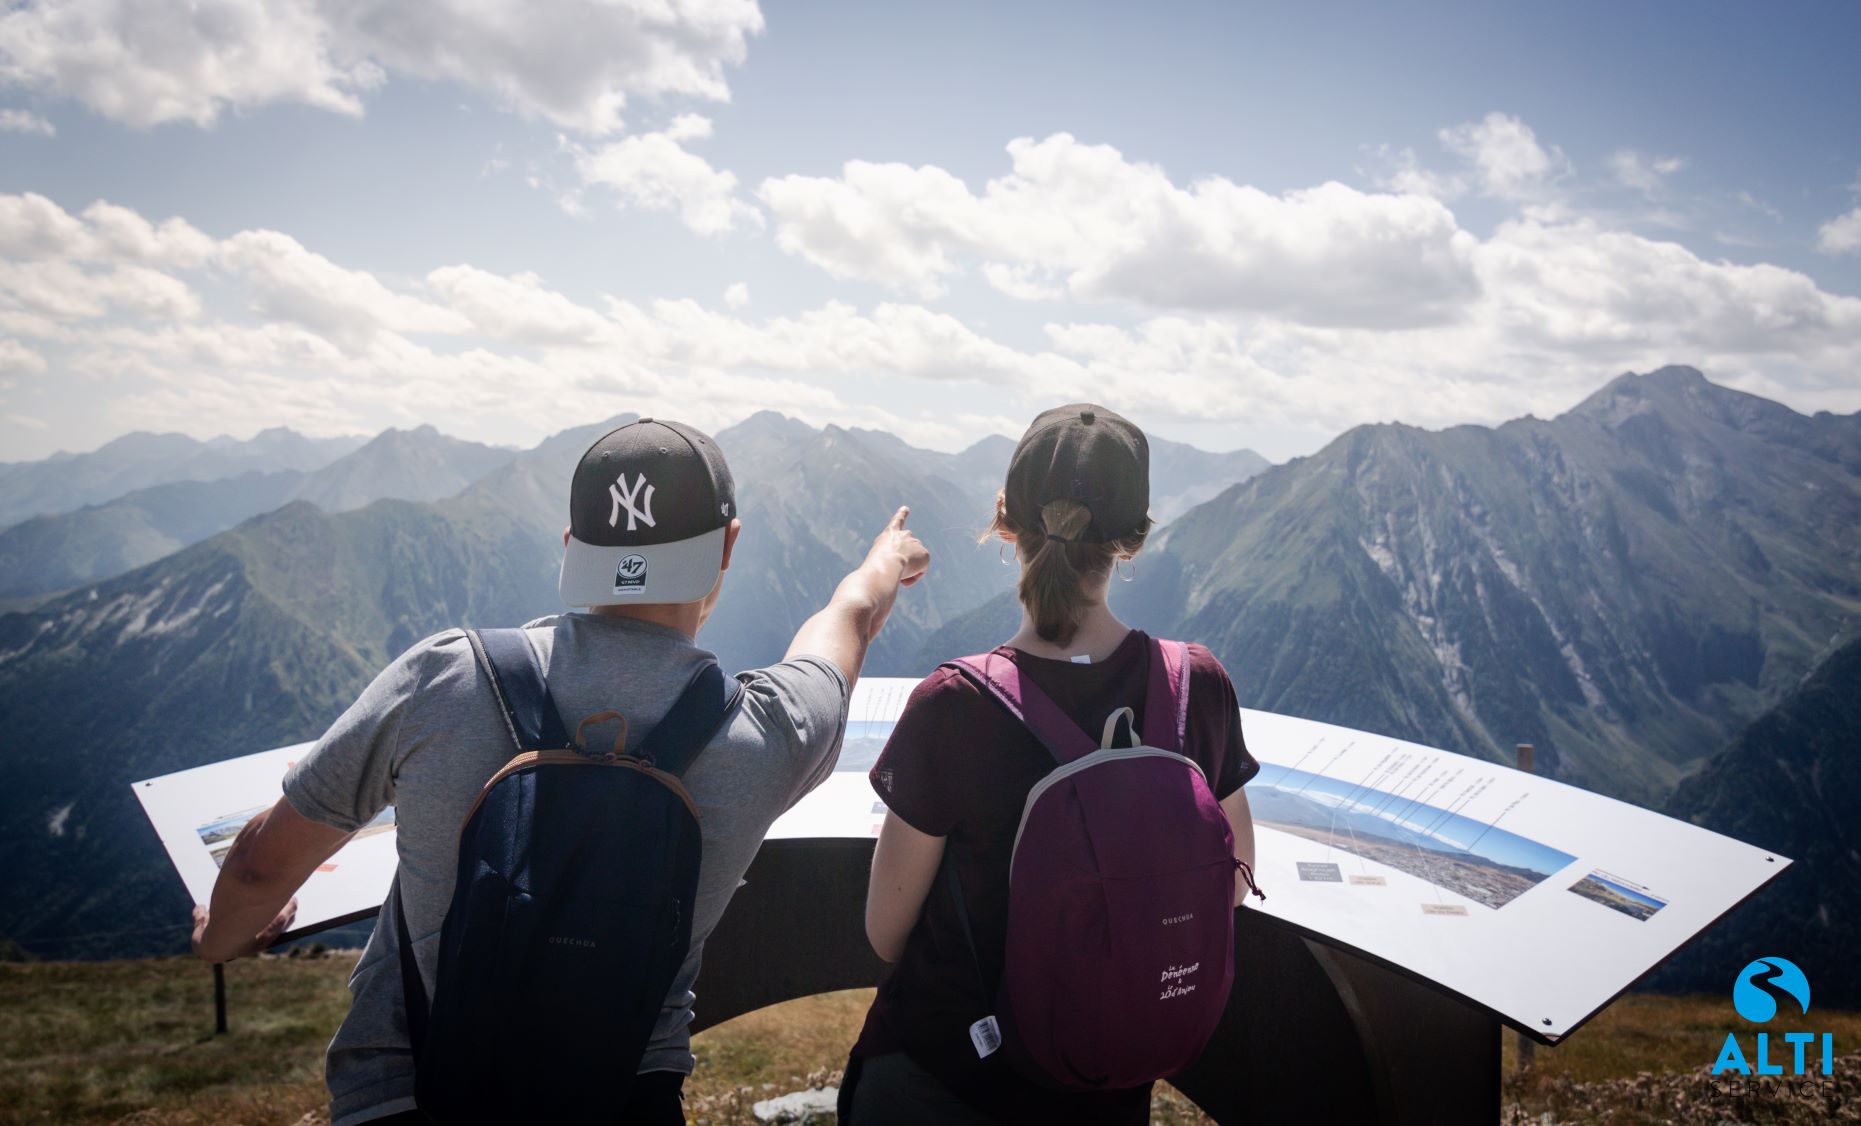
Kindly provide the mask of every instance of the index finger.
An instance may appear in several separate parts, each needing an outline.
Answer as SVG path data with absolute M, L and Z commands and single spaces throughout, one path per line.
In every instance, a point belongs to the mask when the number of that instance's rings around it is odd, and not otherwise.
M 887 526 L 888 530 L 903 530 L 910 510 L 908 505 L 899 508 Z

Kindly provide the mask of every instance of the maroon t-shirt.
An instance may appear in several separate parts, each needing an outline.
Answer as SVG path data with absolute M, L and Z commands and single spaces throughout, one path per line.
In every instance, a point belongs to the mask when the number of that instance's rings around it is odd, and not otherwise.
M 1056 765 L 1041 743 L 995 699 L 957 671 L 941 667 L 915 689 L 869 779 L 890 810 L 922 833 L 946 838 L 946 860 L 956 864 L 976 952 L 966 940 L 945 875 L 934 881 L 899 962 L 882 984 L 852 1055 L 865 1059 L 901 1050 L 967 1101 L 988 1112 L 1016 1122 L 1146 1123 L 1149 1088 L 1058 1094 L 1014 1074 L 1000 1052 L 979 1059 L 969 1037 L 969 1025 L 993 1012 L 1005 946 L 1011 849 L 1029 790 Z M 1094 665 L 1034 657 L 1005 646 L 994 651 L 1008 657 L 1097 743 L 1106 718 L 1119 707 L 1132 706 L 1141 731 L 1150 657 L 1148 637 L 1133 629 L 1109 658 Z M 1202 767 L 1218 799 L 1227 798 L 1260 769 L 1244 745 L 1235 692 L 1224 669 L 1208 650 L 1192 643 L 1189 648 L 1189 691 L 1186 753 Z

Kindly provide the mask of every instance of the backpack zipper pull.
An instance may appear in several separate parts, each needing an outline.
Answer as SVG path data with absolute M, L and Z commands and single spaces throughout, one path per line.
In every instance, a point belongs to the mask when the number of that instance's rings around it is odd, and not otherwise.
M 1251 869 L 1237 857 L 1231 857 L 1234 866 L 1241 874 L 1252 894 L 1264 901 L 1265 897 L 1263 892 L 1256 886 Z

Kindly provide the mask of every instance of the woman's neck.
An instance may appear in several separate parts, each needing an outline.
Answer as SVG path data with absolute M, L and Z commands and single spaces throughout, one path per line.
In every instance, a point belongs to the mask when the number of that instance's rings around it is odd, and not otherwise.
M 1113 614 L 1106 603 L 1102 600 L 1089 608 L 1081 619 L 1073 637 L 1064 647 L 1040 639 L 1032 619 L 1024 609 L 1020 628 L 1006 645 L 1033 656 L 1052 659 L 1067 660 L 1083 654 L 1094 663 L 1106 660 L 1123 642 L 1131 630 Z

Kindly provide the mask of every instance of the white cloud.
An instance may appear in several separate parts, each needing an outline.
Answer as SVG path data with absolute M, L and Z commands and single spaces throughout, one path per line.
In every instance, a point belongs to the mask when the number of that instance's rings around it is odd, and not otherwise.
M 61 320 L 101 318 L 113 310 L 154 317 L 190 318 L 199 312 L 199 300 L 186 282 L 148 267 L 127 264 L 92 270 L 70 261 L 0 261 L 0 304 Z
M 959 316 L 901 301 L 862 307 L 838 300 L 782 316 L 743 317 L 729 287 L 721 307 L 688 300 L 579 299 L 528 273 L 498 274 L 461 262 L 403 281 L 332 261 L 277 231 L 245 231 L 217 241 L 176 219 L 154 224 L 133 211 L 99 203 L 74 216 L 43 197 L 0 196 L 0 330 L 17 339 L 6 353 L 26 380 L 113 381 L 102 401 L 120 428 L 251 429 L 285 420 L 327 433 L 430 421 L 467 436 L 516 442 L 623 409 L 673 414 L 715 427 L 763 406 L 821 422 L 882 426 L 927 442 L 951 437 L 946 422 L 896 416 L 879 407 L 892 380 L 936 381 L 955 408 L 1016 417 L 1051 402 L 1090 397 L 1157 423 L 1230 423 L 1308 437 L 1379 419 L 1434 426 L 1558 412 L 1613 373 L 1692 361 L 1716 378 L 1808 408 L 1855 409 L 1853 372 L 1861 367 L 1861 299 L 1830 294 L 1794 270 L 1708 261 L 1679 245 L 1613 229 L 1593 220 L 1507 219 L 1484 240 L 1456 230 L 1452 242 L 1473 281 L 1453 316 L 1432 321 L 1327 323 L 1280 313 L 1163 312 L 1129 324 L 1064 309 L 1033 343 L 998 340 Z M 956 196 L 951 228 L 1005 229 L 1021 212 L 993 202 L 1007 186 Z M 997 287 L 1074 283 L 1045 262 L 983 262 Z M 1229 206 L 1216 189 L 1169 189 L 1199 206 Z M 1349 207 L 1290 193 L 1273 206 Z M 1025 235 L 1032 247 L 1056 236 L 1043 228 Z M 1062 220 L 1085 230 L 1083 205 Z
M 880 304 L 867 314 L 839 301 L 797 315 L 751 322 L 720 313 L 688 300 L 661 300 L 644 307 L 612 300 L 609 307 L 630 352 L 655 366 L 709 371 L 758 370 L 808 374 L 900 375 L 932 380 L 1004 382 L 1027 387 L 1055 375 L 1057 357 L 1023 353 L 976 333 L 956 318 L 914 305 Z
M 17 308 L 7 308 L 5 301 L 0 301 L 0 332 L 14 336 L 35 338 L 43 340 L 58 340 L 69 339 L 73 334 L 72 330 L 56 319 L 37 312 L 31 312 Z
M 1783 217 L 1778 209 L 1755 196 L 1748 191 L 1741 190 L 1735 194 L 1733 198 L 1742 205 L 1763 214 L 1774 221 L 1781 221 Z
M 179 120 L 210 126 L 225 108 L 291 101 L 354 116 L 363 111 L 359 94 L 380 83 L 380 69 L 358 57 L 345 64 L 337 61 L 328 24 L 313 4 L 279 0 L 207 0 L 185 6 L 143 3 L 136 0 L 71 0 L 67 3 L 19 5 L 0 15 L 0 82 L 61 94 L 81 102 L 100 115 L 138 127 Z
M 698 114 L 681 114 L 676 117 L 664 131 L 665 135 L 670 139 L 678 142 L 707 139 L 713 135 L 713 125 L 710 119 Z
M 1054 301 L 1064 297 L 1064 288 L 1042 279 L 1040 268 L 1032 264 L 1011 264 L 999 262 L 987 262 L 982 265 L 982 275 L 992 287 L 1009 296 L 1026 301 Z
M 1861 253 L 1861 206 L 1831 220 L 1819 227 L 1817 249 L 1822 253 L 1832 255 L 1850 253 Z
M 1476 283 L 1467 258 L 1472 242 L 1440 202 L 1419 196 L 1364 193 L 1334 182 L 1275 196 L 1216 176 L 1179 187 L 1156 165 L 1130 162 L 1116 149 L 1058 134 L 1038 142 L 1023 138 L 1008 144 L 1013 171 L 976 192 L 940 168 L 849 161 L 838 179 L 792 176 L 763 181 L 758 195 L 776 216 L 778 244 L 839 277 L 870 281 L 925 297 L 937 296 L 965 256 L 983 259 L 986 278 L 1010 295 L 1035 297 L 1064 290 L 1081 299 L 1123 301 L 1150 308 L 1269 314 L 1311 323 L 1423 323 L 1444 319 L 1474 296 Z
M 1484 195 L 1519 202 L 1543 202 L 1551 196 L 1557 182 L 1575 171 L 1559 147 L 1544 148 L 1538 141 L 1535 132 L 1519 118 L 1494 111 L 1480 120 L 1442 129 L 1436 134 L 1442 144 L 1472 165 Z
M 192 268 L 205 263 L 215 250 L 213 240 L 183 220 L 174 217 L 154 225 L 131 209 L 99 201 L 84 210 L 83 218 L 88 221 L 93 242 L 89 256 L 125 259 L 147 265 Z
M 48 137 L 56 136 L 56 128 L 50 121 L 28 111 L 8 108 L 0 110 L 0 132 L 10 132 L 32 134 Z
M 469 319 L 476 333 L 495 338 L 535 344 L 593 344 L 613 336 L 613 323 L 596 311 L 577 304 L 561 294 L 544 288 L 539 277 L 529 273 L 506 277 L 464 265 L 437 268 L 426 276 L 428 288 L 451 308 Z
M 363 97 L 393 73 L 472 86 L 518 112 L 590 134 L 618 131 L 629 96 L 675 94 L 721 101 L 729 97 L 724 71 L 746 58 L 748 37 L 763 30 L 763 18 L 755 0 L 692 0 L 628 3 L 581 0 L 534 4 L 516 0 L 203 0 L 181 6 L 128 0 L 69 0 L 13 7 L 0 16 L 0 82 L 71 97 L 103 116 L 137 127 L 179 121 L 210 126 L 226 111 L 293 102 L 353 116 L 363 113 Z
M 46 362 L 39 353 L 15 340 L 0 336 L 0 374 L 9 375 L 29 374 L 43 372 L 46 368 Z
M 736 175 L 713 167 L 704 158 L 683 148 L 680 141 L 710 136 L 710 121 L 697 115 L 681 115 L 666 132 L 642 134 L 591 149 L 568 145 L 584 184 L 611 189 L 621 206 L 675 212 L 687 227 L 702 235 L 721 235 L 741 224 L 758 227 L 764 222 L 761 212 L 738 196 Z
M 1457 174 L 1439 172 L 1423 167 L 1413 148 L 1397 149 L 1385 144 L 1368 151 L 1375 168 L 1369 177 L 1377 187 L 1400 193 L 1450 201 L 1464 194 L 1468 189 L 1467 179 Z
M 1612 356 L 1661 350 L 1759 357 L 1812 356 L 1819 347 L 1861 347 L 1861 299 L 1828 294 L 1802 273 L 1767 264 L 1747 265 L 1703 260 L 1679 244 L 1606 229 L 1589 222 L 1554 224 L 1519 221 L 1505 224 L 1477 257 L 1491 300 L 1488 315 L 1495 329 L 1503 329 L 1515 346 L 1535 343 L 1565 357 L 1597 351 Z
M 889 287 L 933 298 L 943 292 L 942 277 L 957 268 L 945 247 L 968 244 L 967 221 L 977 202 L 962 182 L 939 168 L 850 161 L 838 180 L 794 175 L 763 181 L 757 195 L 777 218 L 777 244 L 838 277 L 878 282 Z
M 378 331 L 457 333 L 469 327 L 465 317 L 414 296 L 394 293 L 370 273 L 341 267 L 278 231 L 243 231 L 222 242 L 215 257 L 220 264 L 241 273 L 250 285 L 254 308 L 261 314 L 341 337 L 359 337 Z
M 1692 362 L 1717 379 L 1809 409 L 1856 410 L 1853 373 L 1861 363 L 1861 299 L 1826 293 L 1804 274 L 1770 265 L 1747 266 L 1704 260 L 1682 246 L 1580 221 L 1552 223 L 1521 219 L 1506 222 L 1472 254 L 1482 296 L 1455 322 L 1404 330 L 1299 325 L 1284 320 L 1165 316 L 1125 326 L 1068 323 L 1048 326 L 1050 346 L 1081 369 L 1075 386 L 1140 417 L 1182 422 L 1225 420 L 1332 433 L 1366 421 L 1397 421 L 1426 426 L 1498 422 L 1529 411 L 1544 416 L 1561 412 L 1614 373 Z
M 35 193 L 17 195 L 0 195 L 0 256 L 11 261 L 88 256 L 90 236 L 84 224 L 50 199 Z
M 733 310 L 739 309 L 747 305 L 750 301 L 750 292 L 746 283 L 738 282 L 730 285 L 725 289 L 723 297 L 726 306 Z
M 1686 167 L 1686 158 L 1670 156 L 1650 156 L 1627 149 L 1614 152 L 1608 158 L 1608 164 L 1617 182 L 1652 199 L 1662 194 L 1666 187 L 1667 178 Z
M 0 257 L 14 260 L 65 259 L 89 262 L 126 261 L 145 265 L 190 268 L 200 265 L 213 251 L 213 241 L 181 219 L 169 219 L 153 225 L 134 211 L 101 201 L 91 205 L 79 217 L 70 215 L 54 201 L 32 192 L 17 195 L 0 195 Z

